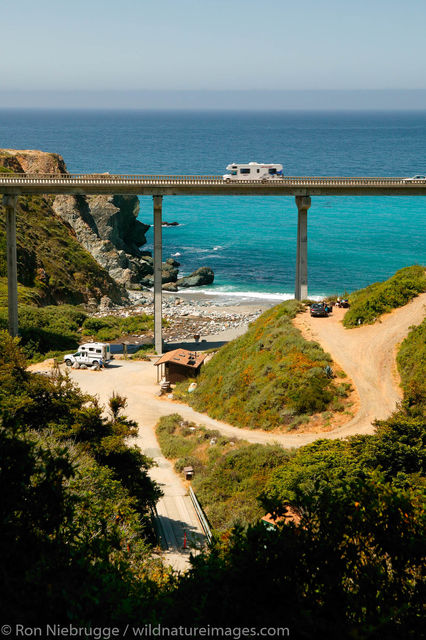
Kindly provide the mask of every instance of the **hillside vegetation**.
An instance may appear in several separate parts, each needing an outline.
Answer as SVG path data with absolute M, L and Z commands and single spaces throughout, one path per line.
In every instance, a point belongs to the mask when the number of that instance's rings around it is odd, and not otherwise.
M 191 394 L 185 393 L 188 384 L 180 384 L 175 391 L 176 397 L 183 399 L 198 410 L 241 427 L 271 429 L 281 426 L 291 428 L 307 420 L 310 414 L 333 410 L 342 411 L 346 408 L 342 400 L 348 395 L 349 385 L 343 382 L 338 383 L 332 380 L 328 368 L 333 362 L 317 343 L 305 340 L 290 321 L 303 306 L 295 301 L 287 301 L 261 315 L 250 327 L 246 334 L 222 347 L 212 360 L 205 365 L 199 378 L 197 389 Z
M 397 358 L 398 369 L 400 374 L 404 393 L 404 403 L 411 412 L 419 415 L 426 416 L 426 318 L 422 324 L 412 329 L 401 345 Z
M 44 304 L 79 304 L 94 298 L 99 301 L 104 294 L 117 303 L 123 300 L 123 292 L 111 277 L 79 243 L 70 227 L 55 215 L 51 206 L 51 199 L 37 196 L 23 196 L 18 199 L 17 212 L 17 242 L 18 282 L 26 288 L 21 290 L 21 300 L 39 305 Z M 5 221 L 5 211 L 0 199 L 0 278 L 7 277 Z M 0 286 L 0 300 L 4 300 L 5 279 Z
M 261 488 L 265 485 L 274 470 L 285 462 L 291 454 L 278 445 L 266 445 L 250 444 L 242 440 L 224 437 L 218 432 L 193 423 L 182 423 L 182 418 L 177 413 L 160 419 L 156 429 L 157 436 L 163 455 L 175 461 L 175 470 L 181 473 L 185 466 L 192 466 L 195 473 L 192 484 L 212 527 L 220 531 L 225 531 L 238 524 L 245 526 L 256 523 L 265 513 L 257 499 Z
M 373 324 L 380 316 L 406 304 L 417 295 L 426 291 L 426 274 L 424 266 L 415 265 L 398 270 L 391 278 L 383 282 L 377 282 L 363 289 L 356 291 L 349 296 L 350 308 L 345 315 L 343 322 L 345 327 L 354 327 L 364 324 Z
M 21 338 L 21 347 L 28 358 L 51 357 L 65 351 L 76 350 L 79 340 L 79 330 L 87 316 L 82 309 L 68 305 L 39 307 L 27 305 L 19 305 L 18 309 L 19 321 L 19 327 Z M 0 330 L 6 330 L 8 326 L 8 309 L 0 306 Z

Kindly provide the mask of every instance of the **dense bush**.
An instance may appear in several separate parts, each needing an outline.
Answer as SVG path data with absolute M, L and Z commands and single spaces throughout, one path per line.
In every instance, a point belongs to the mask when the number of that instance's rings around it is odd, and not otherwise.
M 401 377 L 404 393 L 404 404 L 412 413 L 425 416 L 426 412 L 426 318 L 422 324 L 412 329 L 401 345 L 397 358 L 398 367 Z
M 148 516 L 150 505 L 154 503 L 160 494 L 158 487 L 148 477 L 148 470 L 152 462 L 143 455 L 138 447 L 127 445 L 127 439 L 137 436 L 137 425 L 121 414 L 126 405 L 126 399 L 118 395 L 113 395 L 109 402 L 109 417 L 103 416 L 103 410 L 95 398 L 84 394 L 67 377 L 59 376 L 55 378 L 31 374 L 25 370 L 25 358 L 23 354 L 5 332 L 0 332 L 0 416 L 4 425 L 41 432 L 49 429 L 58 441 L 72 441 L 81 451 L 91 455 L 99 464 L 106 465 L 115 473 L 116 477 L 137 501 L 141 515 Z
M 66 379 L 52 379 L 27 373 L 25 357 L 15 342 L 4 332 L 0 332 L 0 477 L 3 497 L 0 507 L 2 569 L 0 579 L 1 592 L 0 615 L 11 624 L 72 623 L 77 626 L 91 625 L 101 622 L 109 624 L 151 620 L 157 587 L 153 579 L 162 581 L 164 572 L 152 555 L 148 542 L 150 534 L 149 507 L 158 497 L 158 489 L 146 476 L 150 462 L 137 449 L 126 444 L 126 439 L 133 434 L 136 426 L 121 415 L 126 401 L 115 395 L 110 402 L 110 418 L 104 418 L 94 399 L 84 395 Z
M 244 530 L 236 528 L 232 534 L 216 538 L 211 553 L 194 559 L 194 568 L 181 580 L 166 618 L 168 622 L 207 624 L 214 620 L 216 625 L 289 627 L 291 637 L 310 638 L 318 635 L 333 639 L 347 638 L 396 639 L 402 637 L 415 639 L 421 633 L 424 583 L 422 570 L 425 529 L 424 508 L 424 474 L 426 459 L 426 439 L 423 419 L 400 411 L 387 421 L 378 422 L 376 435 L 354 437 L 343 440 L 322 440 L 302 448 L 272 472 L 261 497 L 264 510 L 280 516 L 290 507 L 299 517 L 299 522 L 281 522 L 270 532 L 260 525 Z M 224 515 L 228 506 L 219 489 L 217 499 Z M 212 489 L 220 484 L 220 476 L 212 484 Z
M 272 474 L 262 494 L 262 501 L 266 509 L 273 511 L 279 509 L 279 505 L 291 504 L 296 506 L 299 494 L 319 493 L 333 486 L 338 490 L 340 486 L 360 482 L 365 479 L 376 469 L 380 469 L 386 482 L 396 481 L 399 486 L 418 485 L 420 476 L 424 475 L 426 468 L 426 433 L 421 418 L 408 416 L 402 411 L 395 414 L 387 421 L 377 421 L 377 431 L 375 435 L 355 436 L 341 440 L 318 440 L 311 444 L 298 449 L 294 456 Z
M 351 294 L 349 298 L 350 308 L 345 315 L 343 323 L 347 327 L 355 327 L 361 324 L 371 324 L 383 314 L 391 311 L 395 308 L 403 306 L 419 294 L 426 291 L 426 277 L 425 266 L 414 265 L 397 271 L 394 276 L 383 282 L 378 282 Z
M 145 314 L 123 318 L 112 316 L 107 316 L 103 318 L 89 317 L 80 307 L 68 305 L 53 305 L 41 307 L 19 304 L 19 327 L 21 338 L 21 345 L 28 358 L 35 360 L 41 357 L 52 357 L 77 350 L 82 335 L 91 336 L 93 340 L 106 341 L 118 338 L 122 335 L 152 331 L 153 327 L 153 317 Z M 8 328 L 8 313 L 7 308 L 0 305 L 0 330 Z M 153 349 L 151 344 L 148 349 Z
M 178 385 L 175 395 L 191 404 L 196 409 L 207 413 L 211 416 L 242 427 L 273 429 L 282 425 L 291 427 L 299 423 L 297 416 L 325 411 L 334 399 L 342 395 L 327 375 L 326 368 L 332 360 L 317 343 L 305 340 L 290 321 L 303 307 L 295 301 L 288 301 L 269 310 L 250 326 L 246 334 L 222 347 L 209 363 L 205 365 L 199 378 L 197 389 L 192 394 L 184 394 L 187 385 Z
M 402 637 L 413 640 L 422 635 L 423 606 L 422 571 L 425 528 L 422 505 L 423 493 L 417 488 L 398 488 L 387 483 L 378 472 L 364 480 L 328 487 L 319 493 L 300 491 L 296 503 L 302 515 L 299 525 L 283 524 L 269 532 L 260 524 L 245 532 L 237 529 L 233 534 L 217 540 L 210 554 L 195 558 L 193 570 L 183 576 L 165 614 L 167 624 L 224 626 L 253 628 L 259 633 L 260 627 L 269 627 L 278 638 L 278 628 L 288 628 L 288 636 L 301 639 L 323 637 L 332 640 L 347 638 L 360 638 L 396 640 Z
M 97 317 L 91 317 L 86 319 L 83 325 L 82 335 L 91 336 L 101 341 L 106 341 L 113 340 L 127 334 L 138 334 L 153 330 L 154 324 L 153 317 L 145 314 L 130 316 L 123 318 L 112 316 L 106 316 L 101 318 Z
M 87 316 L 81 309 L 68 305 L 64 305 L 40 307 L 19 305 L 19 322 L 21 338 L 21 344 L 27 356 L 31 358 L 53 352 L 74 351 L 78 346 L 78 331 Z M 0 308 L 0 329 L 6 329 L 8 324 L 7 308 Z

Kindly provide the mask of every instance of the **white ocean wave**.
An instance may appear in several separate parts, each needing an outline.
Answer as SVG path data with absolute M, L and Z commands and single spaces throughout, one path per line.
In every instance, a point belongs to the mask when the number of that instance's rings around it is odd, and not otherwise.
M 190 295 L 195 293 L 199 293 L 210 296 L 222 297 L 223 298 L 232 297 L 248 299 L 270 300 L 283 301 L 294 299 L 294 294 L 286 293 L 276 293 L 252 291 L 239 291 L 231 290 L 225 286 L 222 288 L 217 288 L 213 290 L 209 289 L 199 288 L 198 287 L 185 290 L 179 290 L 179 295 Z M 318 301 L 322 300 L 325 296 L 317 296 L 309 296 L 309 299 Z

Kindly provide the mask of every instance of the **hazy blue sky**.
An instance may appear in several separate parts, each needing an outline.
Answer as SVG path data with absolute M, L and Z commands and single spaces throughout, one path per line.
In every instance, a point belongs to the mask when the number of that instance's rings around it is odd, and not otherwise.
M 66 2 L 55 0 L 21 0 L 2 4 L 1 21 L 0 92 L 22 90 L 159 90 L 241 90 L 392 89 L 426 89 L 426 1 L 414 0 L 404 3 L 399 0 L 306 0 L 297 3 L 286 0 L 156 0 L 73 0 Z

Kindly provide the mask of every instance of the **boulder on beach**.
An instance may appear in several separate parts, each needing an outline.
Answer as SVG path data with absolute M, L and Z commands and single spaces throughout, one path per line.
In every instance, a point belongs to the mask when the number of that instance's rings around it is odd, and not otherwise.
M 214 280 L 214 273 L 212 269 L 208 267 L 201 267 L 188 276 L 181 278 L 177 280 L 177 286 L 186 288 L 189 287 L 201 286 L 205 285 L 212 284 Z
M 168 260 L 164 263 L 162 263 L 162 282 L 166 283 L 177 282 L 178 270 L 173 263 Z
M 162 285 L 162 290 L 165 291 L 172 292 L 176 292 L 178 291 L 178 287 L 176 283 L 174 282 L 168 282 Z

